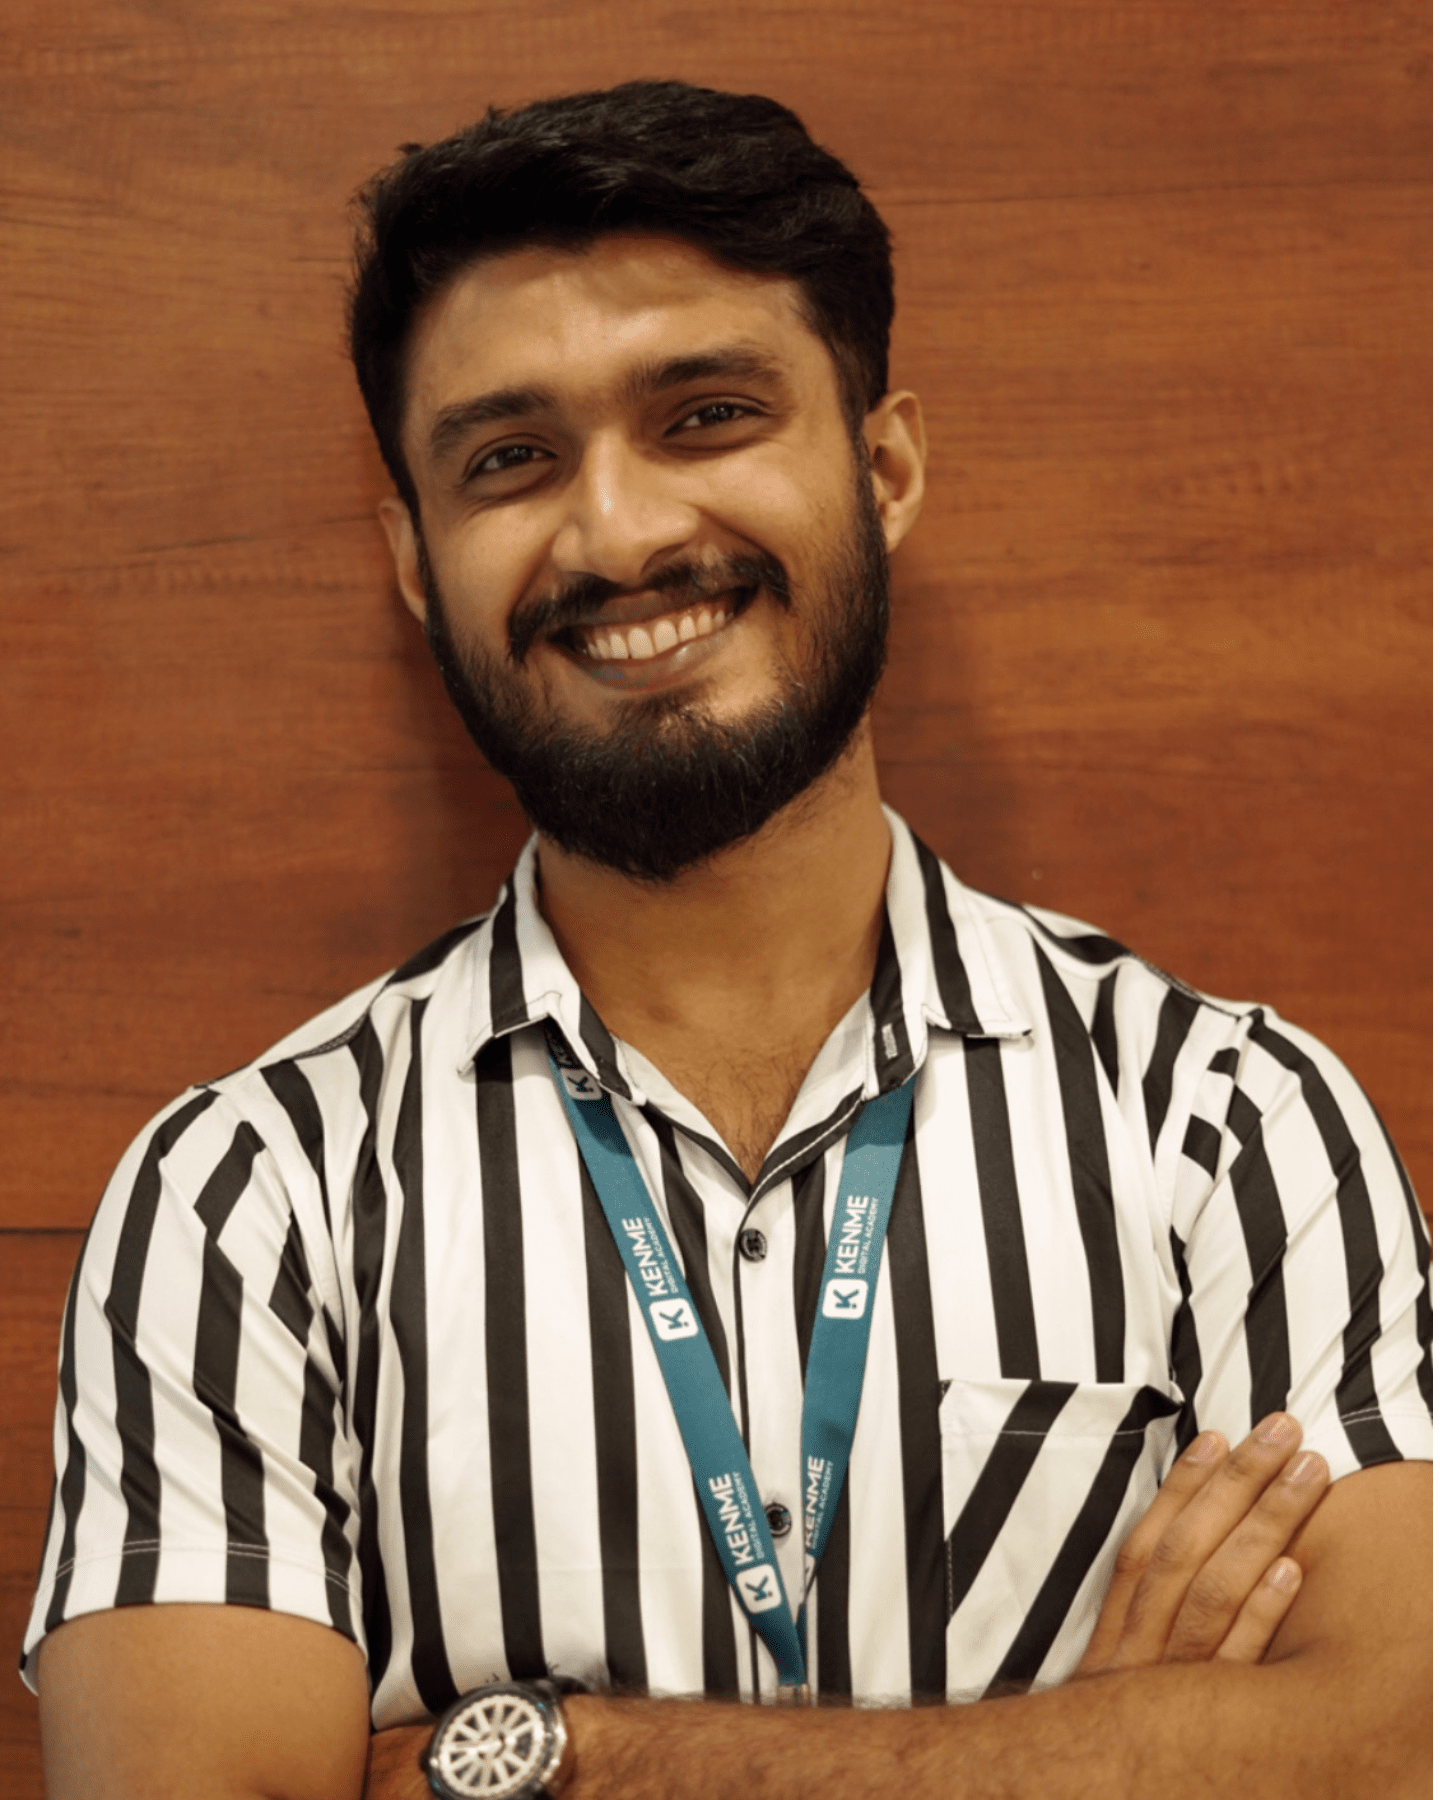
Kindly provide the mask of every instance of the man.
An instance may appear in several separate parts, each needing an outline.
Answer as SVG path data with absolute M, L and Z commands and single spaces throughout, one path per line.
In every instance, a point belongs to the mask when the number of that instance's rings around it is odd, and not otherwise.
M 236 1073 L 184 1095 L 126 1155 L 91 1230 L 64 1323 L 56 1498 L 31 1628 L 53 1792 L 332 1796 L 370 1793 L 656 1795 L 1209 1793 L 1247 1776 L 1280 1793 L 1421 1791 L 1426 1612 L 1415 1568 L 1428 1516 L 1429 1376 L 1426 1235 L 1380 1125 L 1333 1057 L 1266 1011 L 1202 999 L 1083 926 L 966 891 L 880 802 L 866 713 L 883 662 L 887 564 L 921 507 L 925 432 L 914 395 L 888 391 L 889 243 L 852 177 L 770 101 L 638 83 L 502 115 L 404 160 L 371 188 L 351 325 L 358 377 L 398 493 L 381 505 L 400 583 L 479 747 L 511 781 L 539 832 L 497 905 Z M 818 1695 L 855 1708 L 712 1704 Z

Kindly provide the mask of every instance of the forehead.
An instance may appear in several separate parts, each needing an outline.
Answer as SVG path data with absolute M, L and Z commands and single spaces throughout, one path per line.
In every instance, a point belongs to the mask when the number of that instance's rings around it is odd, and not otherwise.
M 485 390 L 536 385 L 559 391 L 582 407 L 595 402 L 637 366 L 723 344 L 746 342 L 765 350 L 801 385 L 829 375 L 830 355 L 806 322 L 800 288 L 789 278 L 735 270 L 683 241 L 639 233 L 615 233 L 579 250 L 532 246 L 474 263 L 428 302 L 417 317 L 407 359 L 407 430 L 420 429 L 438 410 Z

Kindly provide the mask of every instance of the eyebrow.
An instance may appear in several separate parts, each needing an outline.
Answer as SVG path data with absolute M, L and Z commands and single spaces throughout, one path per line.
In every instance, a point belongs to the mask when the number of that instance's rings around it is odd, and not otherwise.
M 757 346 L 739 343 L 639 365 L 627 374 L 620 388 L 622 400 L 632 404 L 662 391 L 705 379 L 784 380 L 782 364 L 769 352 Z M 556 389 L 542 385 L 497 388 L 441 410 L 430 427 L 428 442 L 432 460 L 441 461 L 472 431 L 496 421 L 559 411 L 561 401 Z

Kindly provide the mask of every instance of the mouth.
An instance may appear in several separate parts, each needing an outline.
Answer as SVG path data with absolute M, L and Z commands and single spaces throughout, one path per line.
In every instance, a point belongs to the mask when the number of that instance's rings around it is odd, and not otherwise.
M 756 595 L 756 586 L 735 589 L 639 621 L 606 621 L 572 627 L 557 634 L 553 641 L 595 662 L 647 662 L 672 654 L 689 645 L 722 633 L 746 610 Z

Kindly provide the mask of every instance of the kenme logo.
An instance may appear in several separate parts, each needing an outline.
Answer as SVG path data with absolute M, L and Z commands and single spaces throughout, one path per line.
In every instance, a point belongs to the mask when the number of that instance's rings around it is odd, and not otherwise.
M 763 1564 L 741 1573 L 736 1578 L 743 1603 L 751 1614 L 770 1610 L 782 1604 L 783 1595 L 778 1578 L 772 1566 L 768 1564 Z
M 807 1458 L 804 1515 L 805 1546 L 808 1551 L 813 1548 L 821 1514 L 827 1500 L 834 1466 L 829 1458 L 811 1455 Z
M 863 1280 L 836 1278 L 827 1282 L 823 1298 L 822 1313 L 826 1318 L 845 1319 L 858 1319 L 864 1315 L 869 1285 Z
M 593 1077 L 583 1068 L 562 1067 L 560 1071 L 569 1095 L 577 1101 L 600 1101 L 603 1097 L 603 1091 Z
M 836 1250 L 835 1265 L 839 1275 L 850 1278 L 868 1269 L 870 1242 L 874 1227 L 877 1202 L 873 1196 L 845 1196 L 839 1243 Z
M 657 1336 L 663 1340 L 687 1338 L 697 1334 L 698 1327 L 689 1303 L 681 1298 L 651 1302 L 649 1309 Z
M 659 1250 L 650 1227 L 644 1217 L 620 1219 L 620 1224 L 629 1239 L 636 1272 L 648 1293 L 657 1297 L 673 1294 L 676 1286 L 664 1265 L 663 1252 Z

